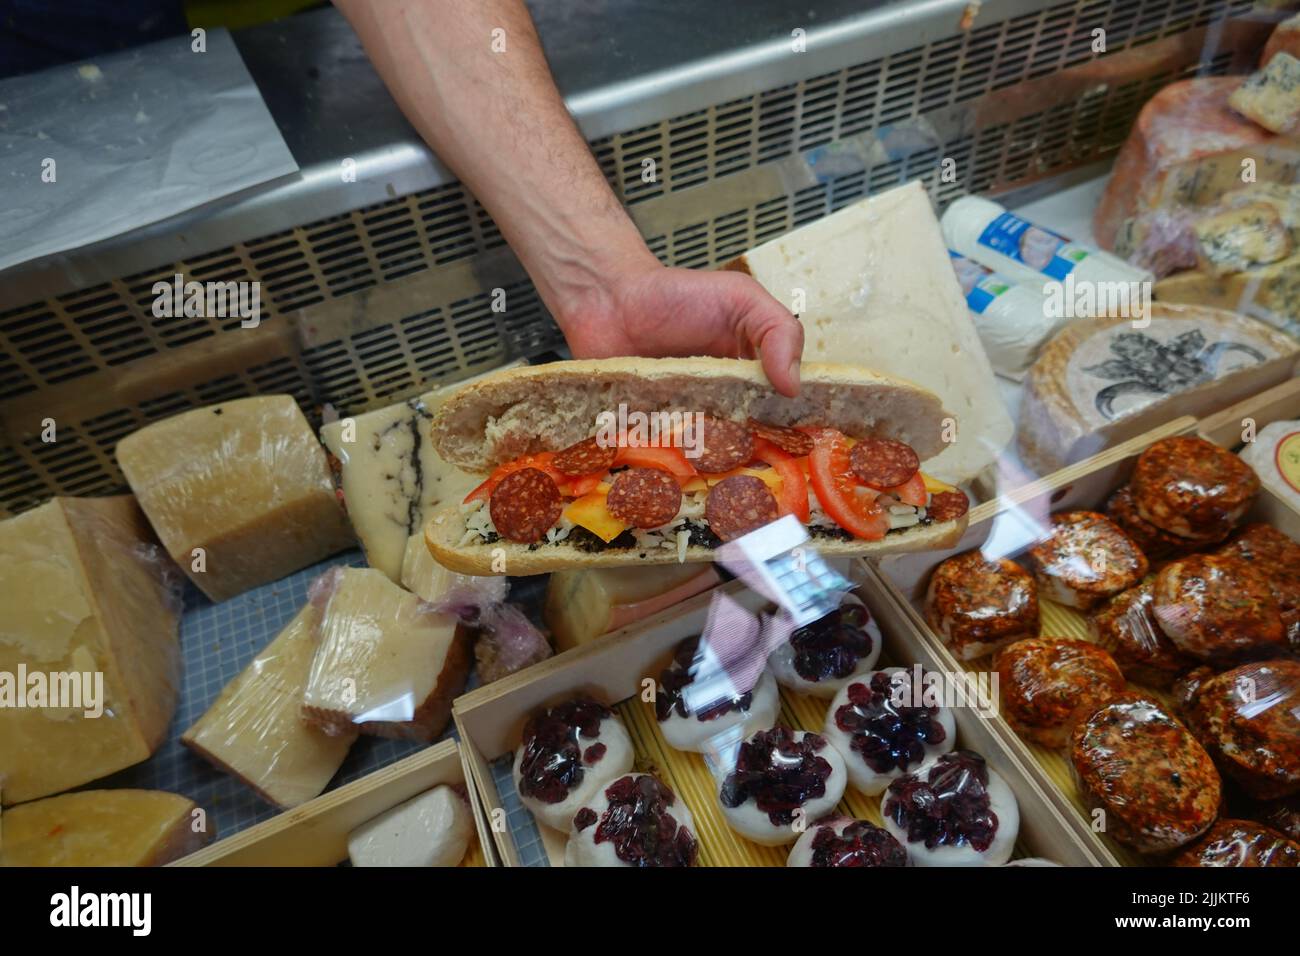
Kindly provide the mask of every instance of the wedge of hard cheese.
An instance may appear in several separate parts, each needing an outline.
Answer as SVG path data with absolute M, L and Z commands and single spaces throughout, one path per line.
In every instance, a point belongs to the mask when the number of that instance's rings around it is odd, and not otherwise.
M 994 374 L 970 316 L 930 201 L 917 181 L 857 203 L 749 251 L 725 268 L 749 273 L 800 319 L 805 329 L 804 360 L 863 366 L 917 383 L 935 392 L 960 425 L 955 442 L 926 464 L 926 472 L 954 484 L 972 478 L 994 461 L 1013 436 L 1012 421 L 999 393 Z
M 468 638 L 455 618 L 434 612 L 427 603 L 395 584 L 378 571 L 368 568 L 341 568 L 330 573 L 336 577 L 319 628 L 320 635 L 303 696 L 303 712 L 307 720 L 330 734 L 360 733 L 431 741 L 447 726 L 452 699 L 462 691 L 469 667 Z
M 114 867 L 161 866 L 197 850 L 212 839 L 211 822 L 192 800 L 170 792 L 130 789 L 80 791 L 31 802 L 5 811 L 0 819 L 0 866 L 17 867 Z
M 178 637 L 179 575 L 175 574 L 131 495 L 95 499 L 56 498 L 31 511 L 0 522 L 0 794 L 6 806 L 74 788 L 147 759 L 161 743 L 177 703 L 180 669 Z M 55 691 L 56 676 L 63 690 L 55 696 L 35 697 L 40 687 Z M 70 697 L 74 677 L 82 693 L 81 707 Z M 92 702 L 98 680 L 102 677 L 102 700 Z
M 548 581 L 544 613 L 546 622 L 553 634 L 557 651 L 563 651 L 590 641 L 608 632 L 634 623 L 721 583 L 721 579 L 712 565 L 681 564 L 658 567 L 553 571 Z
M 294 807 L 320 794 L 341 765 L 357 732 L 329 735 L 302 719 L 302 699 L 316 648 L 321 609 L 309 602 L 221 693 L 204 715 L 182 735 L 182 742 L 220 768 L 238 777 L 271 803 L 283 808 Z
M 352 545 L 354 538 L 336 498 L 324 452 L 294 399 L 286 394 L 236 400 L 194 410 L 151 424 L 119 441 L 116 459 L 156 532 L 174 559 L 208 597 L 217 602 L 284 576 Z
M 461 862 L 474 835 L 473 815 L 466 798 L 447 785 L 441 785 L 395 807 L 353 831 L 348 838 L 349 859 L 354 867 L 453 867 Z

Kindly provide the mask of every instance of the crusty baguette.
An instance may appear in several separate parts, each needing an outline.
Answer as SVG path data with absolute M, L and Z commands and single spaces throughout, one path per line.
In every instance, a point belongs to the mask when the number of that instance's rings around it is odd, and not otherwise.
M 513 576 L 524 576 L 562 570 L 672 564 L 678 561 L 677 549 L 655 548 L 644 551 L 634 548 L 587 551 L 566 543 L 529 545 L 502 540 L 489 544 L 457 545 L 465 531 L 464 520 L 457 506 L 449 506 L 435 513 L 425 527 L 425 542 L 434 558 L 450 570 L 467 575 L 491 575 L 503 573 Z M 877 541 L 812 538 L 810 546 L 824 557 L 872 557 L 905 552 L 945 549 L 956 545 L 966 530 L 969 516 L 964 515 L 956 521 L 917 526 L 892 533 Z M 685 562 L 690 563 L 714 562 L 717 556 L 714 549 L 692 544 L 686 549 Z
M 558 362 L 503 371 L 464 387 L 444 403 L 431 426 L 434 445 L 444 459 L 470 471 L 483 472 L 527 453 L 560 450 L 592 434 L 600 412 L 616 413 L 621 402 L 632 412 L 672 411 L 701 412 L 742 422 L 749 417 L 775 425 L 828 425 L 856 437 L 874 433 L 907 442 L 924 461 L 944 449 L 944 422 L 949 416 L 936 395 L 912 383 L 853 366 L 807 363 L 801 367 L 801 395 L 794 399 L 779 395 L 764 376 L 759 362 L 710 358 L 620 358 Z

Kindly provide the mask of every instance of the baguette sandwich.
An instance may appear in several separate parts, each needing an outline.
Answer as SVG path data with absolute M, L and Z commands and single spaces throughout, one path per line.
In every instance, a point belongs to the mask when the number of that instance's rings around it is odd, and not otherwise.
M 425 543 L 438 562 L 460 573 L 525 575 L 567 569 L 714 561 L 716 548 L 784 515 L 793 515 L 807 528 L 814 547 L 825 556 L 870 556 L 953 546 L 965 530 L 968 502 L 964 492 L 922 474 L 921 462 L 940 453 L 951 419 L 935 395 L 917 386 L 853 366 L 803 364 L 799 398 L 782 397 L 767 381 L 758 362 L 714 358 L 637 359 L 567 361 L 503 371 L 465 387 L 445 401 L 431 426 L 434 446 L 446 461 L 487 477 L 462 503 L 437 510 L 425 526 Z

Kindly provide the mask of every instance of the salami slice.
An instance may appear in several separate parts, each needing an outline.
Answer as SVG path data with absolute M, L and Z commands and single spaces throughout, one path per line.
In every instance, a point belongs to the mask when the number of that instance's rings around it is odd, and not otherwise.
M 552 466 L 562 474 L 575 477 L 588 475 L 594 472 L 607 470 L 613 465 L 618 449 L 614 446 L 602 446 L 594 436 L 580 441 L 557 453 L 552 462 Z
M 678 480 L 671 473 L 655 468 L 636 467 L 617 473 L 607 497 L 606 506 L 612 516 L 635 527 L 644 529 L 662 526 L 673 519 L 680 509 L 682 494 Z
M 688 459 L 700 472 L 712 474 L 728 471 L 746 464 L 751 460 L 753 453 L 753 438 L 749 428 L 736 422 L 704 415 L 702 428 L 697 436 L 700 453 L 698 457 Z
M 541 540 L 549 529 L 555 525 L 562 513 L 562 498 L 554 480 L 544 472 L 535 468 L 525 468 L 507 475 L 493 491 L 489 503 L 489 510 L 492 521 L 501 537 L 520 543 L 531 543 Z
M 723 541 L 730 541 L 777 519 L 779 512 L 775 497 L 763 481 L 751 475 L 735 475 L 721 481 L 710 489 L 705 503 L 705 516 L 711 530 Z
M 757 435 L 772 443 L 788 454 L 798 457 L 810 454 L 814 443 L 812 437 L 806 433 L 790 427 L 765 424 L 750 418 L 747 423 L 750 430 Z
M 890 439 L 870 436 L 857 442 L 850 450 L 850 466 L 857 477 L 870 487 L 880 490 L 896 487 L 909 481 L 918 472 L 920 464 L 918 456 L 912 448 L 904 443 Z
M 968 499 L 964 492 L 957 490 L 939 492 L 932 495 L 927 510 L 927 515 L 935 522 L 944 522 L 957 520 L 966 514 L 969 506 Z

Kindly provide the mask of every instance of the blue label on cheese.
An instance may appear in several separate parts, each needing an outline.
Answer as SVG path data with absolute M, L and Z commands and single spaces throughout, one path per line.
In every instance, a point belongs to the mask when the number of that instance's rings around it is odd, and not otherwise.
M 1088 255 L 1087 250 L 1072 244 L 1067 238 L 1032 224 L 1007 211 L 994 219 L 979 236 L 979 243 L 1052 278 L 1062 280 Z

